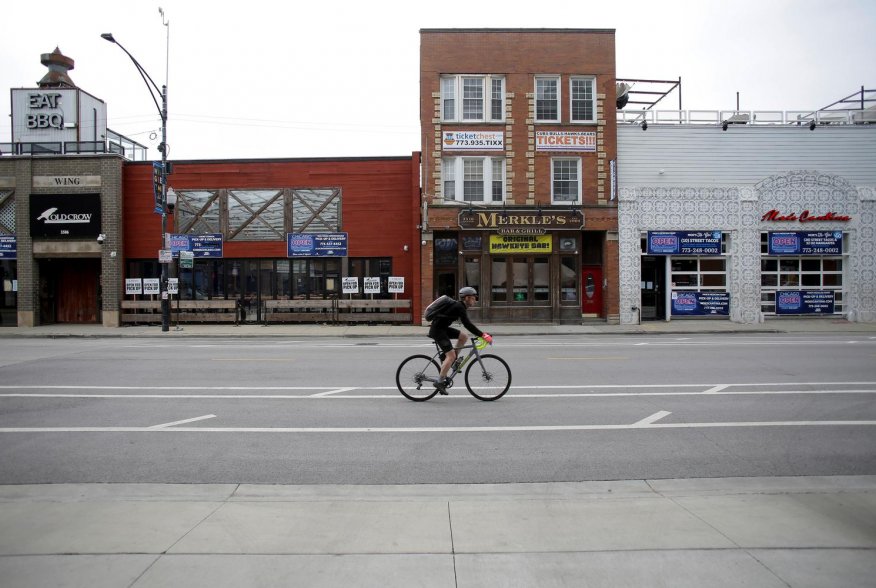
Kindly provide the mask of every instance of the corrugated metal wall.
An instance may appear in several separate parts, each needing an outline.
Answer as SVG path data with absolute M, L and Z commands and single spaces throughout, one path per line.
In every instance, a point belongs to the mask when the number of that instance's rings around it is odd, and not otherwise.
M 732 125 L 724 132 L 719 126 L 665 125 L 651 124 L 645 132 L 637 125 L 618 125 L 618 182 L 620 188 L 644 186 L 735 185 L 754 184 L 770 176 L 793 170 L 813 170 L 843 176 L 854 185 L 876 185 L 876 125 L 819 126 L 812 132 L 807 126 L 793 127 Z

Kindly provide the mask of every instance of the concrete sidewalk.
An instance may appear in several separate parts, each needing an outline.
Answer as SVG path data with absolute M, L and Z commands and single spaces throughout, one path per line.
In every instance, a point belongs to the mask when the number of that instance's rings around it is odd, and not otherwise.
M 196 337 L 300 337 L 313 336 L 336 337 L 425 336 L 429 327 L 415 325 L 370 325 L 274 324 L 267 326 L 259 324 L 185 324 L 180 327 L 173 325 L 164 333 L 158 325 L 110 328 L 89 324 L 59 324 L 34 327 L 0 327 L 0 338 L 31 337 L 59 338 L 64 337 L 156 337 L 173 338 Z M 645 322 L 640 325 L 611 325 L 600 322 L 575 325 L 533 324 L 500 324 L 478 323 L 481 330 L 496 335 L 596 335 L 734 333 L 876 333 L 876 323 L 859 323 L 837 318 L 781 319 L 755 324 L 744 324 L 712 319 L 660 321 Z
M 876 476 L 843 477 L 747 478 L 490 485 L 349 486 L 166 485 L 54 485 L 0 486 L 0 583 L 5 587 L 265 587 L 414 587 L 571 586 L 764 587 L 873 587 L 876 576 Z

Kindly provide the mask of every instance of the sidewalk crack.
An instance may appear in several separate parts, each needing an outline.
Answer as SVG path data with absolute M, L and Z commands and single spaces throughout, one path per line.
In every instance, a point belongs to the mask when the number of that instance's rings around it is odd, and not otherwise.
M 454 585 L 458 588 L 458 580 L 456 562 L 455 545 L 454 543 L 453 530 L 451 508 L 451 502 L 448 501 L 447 505 L 448 515 L 448 523 L 450 535 L 451 547 L 451 554 L 453 563 L 454 581 Z
M 127 588 L 133 588 L 154 565 L 171 550 L 191 533 L 214 515 L 217 511 L 230 502 L 231 499 L 239 489 L 240 484 L 237 484 L 234 489 L 224 500 L 220 501 L 218 505 L 169 546 L 158 555 L 151 564 L 142 571 Z

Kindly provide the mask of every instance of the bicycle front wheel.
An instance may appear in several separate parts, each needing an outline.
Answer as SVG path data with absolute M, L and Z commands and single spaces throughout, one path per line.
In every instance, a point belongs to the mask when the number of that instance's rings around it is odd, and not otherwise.
M 440 367 L 433 359 L 425 355 L 413 355 L 404 360 L 399 367 L 396 374 L 396 381 L 399 391 L 407 398 L 413 401 L 425 401 L 433 397 L 438 392 L 433 383 L 439 378 Z
M 510 387 L 512 377 L 510 369 L 506 362 L 501 358 L 494 355 L 486 354 L 480 356 L 479 360 L 475 360 L 470 363 L 465 374 L 465 383 L 470 393 L 476 398 L 483 401 L 491 401 L 499 399 L 507 392 Z

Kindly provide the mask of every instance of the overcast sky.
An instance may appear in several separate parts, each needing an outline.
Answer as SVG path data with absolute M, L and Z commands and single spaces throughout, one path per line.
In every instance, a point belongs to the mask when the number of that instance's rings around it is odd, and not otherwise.
M 109 128 L 148 146 L 150 157 L 159 158 L 152 134 L 161 128 L 157 111 L 133 65 L 120 49 L 100 38 L 101 33 L 112 32 L 160 86 L 168 79 L 170 159 L 227 159 L 313 157 L 404 156 L 419 149 L 419 29 L 424 28 L 615 28 L 618 78 L 682 80 L 682 107 L 687 110 L 732 110 L 739 92 L 741 110 L 811 110 L 823 107 L 864 87 L 876 90 L 876 0 L 736 0 L 516 1 L 487 2 L 447 0 L 433 4 L 395 1 L 209 1 L 173 0 L 139 1 L 102 0 L 5 2 L 0 25 L 0 89 L 35 87 L 46 71 L 39 57 L 57 47 L 76 64 L 70 75 L 79 88 L 107 102 Z M 10 142 L 10 120 L 5 115 L 0 123 L 0 142 Z M 678 98 L 673 94 L 660 106 L 677 110 Z M 12 107 L 7 99 L 2 112 L 8 115 Z M 161 6 L 170 27 L 162 26 Z M 169 60 L 165 56 L 169 30 Z

